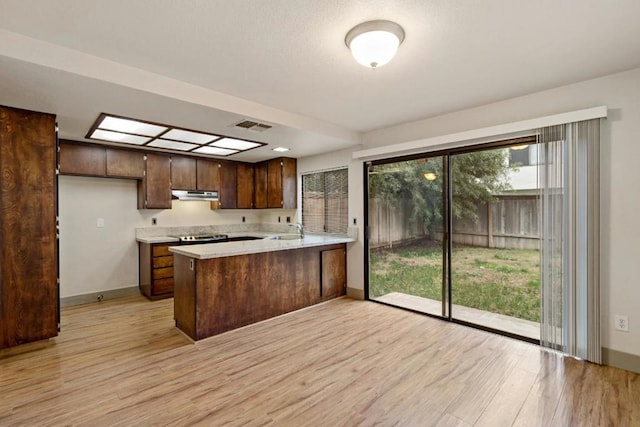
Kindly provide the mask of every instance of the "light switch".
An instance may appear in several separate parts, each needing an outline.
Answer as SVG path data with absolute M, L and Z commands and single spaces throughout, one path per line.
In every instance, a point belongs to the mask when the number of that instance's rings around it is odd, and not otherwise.
M 105 225 L 104 218 L 97 218 L 97 220 L 96 224 L 97 228 L 103 228 Z

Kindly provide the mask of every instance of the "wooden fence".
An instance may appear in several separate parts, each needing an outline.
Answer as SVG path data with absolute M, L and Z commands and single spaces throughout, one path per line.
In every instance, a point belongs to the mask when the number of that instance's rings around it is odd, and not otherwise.
M 534 195 L 499 196 L 489 205 L 483 203 L 477 204 L 477 222 L 471 219 L 459 220 L 454 219 L 452 225 L 452 242 L 459 245 L 496 248 L 539 249 L 538 211 L 538 198 Z M 442 226 L 436 225 L 430 235 L 405 202 L 398 206 L 389 206 L 379 200 L 371 199 L 369 203 L 370 248 L 387 247 L 426 237 L 435 240 L 442 240 Z

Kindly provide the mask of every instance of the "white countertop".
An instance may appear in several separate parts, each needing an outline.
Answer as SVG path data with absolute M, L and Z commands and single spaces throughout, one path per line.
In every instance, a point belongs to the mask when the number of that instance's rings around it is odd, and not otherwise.
M 139 242 L 152 244 L 155 243 L 168 243 L 179 242 L 179 239 L 177 237 L 165 236 L 154 236 L 150 237 L 137 237 L 135 240 Z
M 198 259 L 207 259 L 275 251 L 305 248 L 306 247 L 322 246 L 334 244 L 355 242 L 355 239 L 344 236 L 318 235 L 305 235 L 303 239 L 279 240 L 273 238 L 279 234 L 272 233 L 247 232 L 243 233 L 229 233 L 229 237 L 240 236 L 247 236 L 265 237 L 260 240 L 254 240 L 234 242 L 214 243 L 194 245 L 177 246 L 173 246 L 169 248 L 171 252 Z

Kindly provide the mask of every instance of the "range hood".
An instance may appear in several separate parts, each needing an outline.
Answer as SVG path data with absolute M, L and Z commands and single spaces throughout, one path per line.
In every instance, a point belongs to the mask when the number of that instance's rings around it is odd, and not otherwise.
M 183 201 L 218 201 L 218 191 L 198 191 L 176 190 L 172 190 L 172 196 L 177 199 Z

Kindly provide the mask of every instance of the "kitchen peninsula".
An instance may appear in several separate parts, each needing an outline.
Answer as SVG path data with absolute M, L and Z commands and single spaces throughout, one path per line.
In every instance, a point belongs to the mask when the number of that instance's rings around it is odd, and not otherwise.
M 170 251 L 174 253 L 174 315 L 177 327 L 194 340 L 198 340 L 328 300 L 344 294 L 346 287 L 346 243 L 354 241 L 350 238 L 319 235 L 309 235 L 302 238 L 290 235 L 272 235 L 259 240 L 170 247 Z

